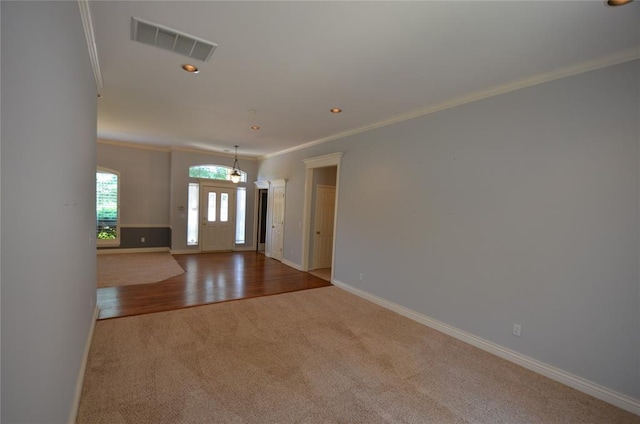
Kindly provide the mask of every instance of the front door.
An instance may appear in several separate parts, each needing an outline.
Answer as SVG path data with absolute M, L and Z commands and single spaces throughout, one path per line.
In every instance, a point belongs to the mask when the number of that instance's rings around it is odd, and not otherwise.
M 203 186 L 201 189 L 201 205 L 203 205 L 201 220 L 202 224 L 201 229 L 202 238 L 201 243 L 201 252 L 226 251 L 234 250 L 235 242 L 235 188 L 231 187 Z
M 335 193 L 335 187 L 329 186 L 318 185 L 316 191 L 316 204 L 314 220 L 315 222 L 314 245 L 314 269 L 328 268 L 331 267 L 332 261 L 333 237 L 334 227 Z

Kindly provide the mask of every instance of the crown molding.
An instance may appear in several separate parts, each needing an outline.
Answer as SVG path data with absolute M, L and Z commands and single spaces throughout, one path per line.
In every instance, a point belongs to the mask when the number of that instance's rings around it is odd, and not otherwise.
M 184 147 L 174 146 L 169 149 L 172 151 L 176 151 L 190 153 L 202 154 L 223 157 L 235 158 L 235 153 L 230 153 L 214 151 L 207 150 L 190 147 Z M 259 158 L 255 156 L 245 156 L 238 154 L 238 159 L 253 161 L 257 161 Z
M 130 142 L 117 141 L 113 140 L 102 139 L 98 138 L 96 143 L 100 144 L 111 145 L 121 147 L 132 148 L 142 150 L 149 150 L 165 152 L 170 152 L 172 149 L 169 147 L 165 147 L 156 145 L 146 144 L 142 144 Z
M 563 78 L 631 61 L 640 59 L 640 45 L 632 48 L 620 51 L 614 54 L 568 66 L 511 82 L 476 91 L 435 105 L 415 110 L 406 114 L 400 115 L 362 127 L 332 135 L 273 153 L 261 156 L 260 160 L 266 159 L 304 149 L 317 145 L 365 132 L 411 119 L 427 115 L 480 100 Z
M 150 144 L 143 144 L 139 143 L 110 140 L 104 139 L 97 139 L 97 143 L 102 144 L 135 149 L 156 151 L 170 153 L 176 151 L 188 153 L 193 153 L 203 155 L 208 155 L 212 156 L 234 158 L 234 154 L 229 153 L 209 151 L 202 149 L 172 146 L 162 146 Z M 250 161 L 258 161 L 257 157 L 246 156 L 238 155 L 238 159 Z
M 96 84 L 96 88 L 98 92 L 103 89 L 104 86 L 98 58 L 98 55 L 89 4 L 89 0 L 78 0 L 78 4 L 80 12 L 88 50 Z

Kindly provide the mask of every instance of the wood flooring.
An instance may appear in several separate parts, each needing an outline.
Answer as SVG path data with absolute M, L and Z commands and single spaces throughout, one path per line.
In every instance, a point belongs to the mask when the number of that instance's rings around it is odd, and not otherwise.
M 305 272 L 298 271 L 258 252 L 229 252 L 222 253 L 174 255 L 175 259 L 185 271 L 185 273 L 157 283 L 126 286 L 101 288 L 97 289 L 97 302 L 100 309 L 99 319 L 104 319 L 145 314 L 233 300 L 271 295 L 320 287 L 331 286 L 329 282 Z

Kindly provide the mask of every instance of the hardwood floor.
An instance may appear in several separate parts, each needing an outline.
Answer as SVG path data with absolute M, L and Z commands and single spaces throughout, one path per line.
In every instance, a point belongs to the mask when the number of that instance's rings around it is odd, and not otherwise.
M 305 272 L 301 272 L 256 252 L 231 252 L 225 253 L 174 255 L 175 259 L 186 272 L 158 283 L 102 288 L 97 289 L 97 302 L 100 309 L 99 319 L 105 319 L 172 310 L 207 304 L 269 295 L 320 287 L 331 286 L 329 282 Z

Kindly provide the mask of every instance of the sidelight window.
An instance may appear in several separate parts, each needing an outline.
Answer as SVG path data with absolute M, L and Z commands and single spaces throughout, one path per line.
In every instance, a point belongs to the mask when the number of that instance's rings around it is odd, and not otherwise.
M 117 246 L 120 244 L 119 203 L 119 174 L 114 171 L 102 169 L 98 169 L 96 173 L 96 234 L 97 246 Z

